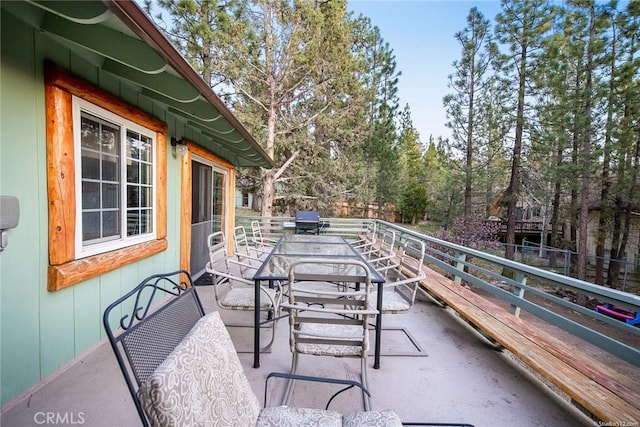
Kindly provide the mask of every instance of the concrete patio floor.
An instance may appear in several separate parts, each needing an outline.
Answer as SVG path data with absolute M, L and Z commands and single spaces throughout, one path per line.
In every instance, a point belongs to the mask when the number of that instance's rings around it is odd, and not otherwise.
M 404 421 L 463 422 L 478 426 L 590 426 L 597 425 L 514 362 L 507 353 L 498 351 L 453 313 L 424 298 L 414 306 L 409 314 L 384 316 L 384 328 L 403 328 L 408 331 L 420 348 L 413 345 L 405 333 L 392 329 L 383 331 L 381 369 L 373 369 L 373 357 L 369 359 L 368 377 L 373 409 L 394 409 Z M 0 422 L 1 427 L 20 427 L 37 425 L 134 426 L 141 425 L 110 346 L 105 341 L 42 384 L 4 408 Z M 288 324 L 286 319 L 278 322 L 276 340 L 271 352 L 261 354 L 261 368 L 252 368 L 252 330 L 248 327 L 229 327 L 230 331 L 246 373 L 259 400 L 263 400 L 266 375 L 273 371 L 288 372 L 291 358 L 288 343 Z M 359 378 L 359 362 L 355 360 L 302 356 L 298 373 L 334 377 Z M 292 406 L 323 407 L 332 393 L 318 386 L 299 383 L 295 385 Z M 359 393 L 350 391 L 333 402 L 331 408 L 343 412 L 362 410 L 362 400 Z M 251 324 L 251 313 L 224 311 L 220 312 L 227 324 L 238 323 Z M 198 291 L 206 311 L 217 310 L 211 286 L 198 286 Z M 285 384 L 277 382 L 269 383 L 269 406 L 279 404 Z M 264 332 L 265 340 L 270 332 L 267 328 Z

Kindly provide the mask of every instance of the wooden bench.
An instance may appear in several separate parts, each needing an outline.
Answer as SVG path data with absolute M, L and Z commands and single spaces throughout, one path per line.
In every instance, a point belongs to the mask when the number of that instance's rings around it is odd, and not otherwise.
M 491 342 L 507 350 L 529 367 L 569 396 L 574 404 L 587 415 L 605 425 L 637 425 L 640 421 L 640 376 L 630 377 L 614 370 L 604 361 L 597 360 L 499 306 L 441 274 L 429 268 L 424 268 L 426 277 L 421 283 L 421 288 L 437 301 L 453 310 Z
M 484 335 L 510 352 L 532 369 L 568 395 L 583 412 L 606 425 L 636 425 L 640 420 L 640 377 L 633 378 L 615 371 L 604 362 L 595 359 L 532 324 L 527 322 L 450 279 L 426 267 L 426 278 L 422 283 L 423 289 L 436 299 L 448 306 Z

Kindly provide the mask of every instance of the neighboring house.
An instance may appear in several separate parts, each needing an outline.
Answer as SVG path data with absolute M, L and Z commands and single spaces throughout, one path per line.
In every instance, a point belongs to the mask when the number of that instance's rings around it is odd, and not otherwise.
M 0 2 L 1 58 L 0 195 L 4 204 L 0 213 L 15 212 L 14 201 L 19 203 L 19 225 L 3 231 L 3 249 L 0 253 L 1 373 L 1 400 L 5 408 L 75 358 L 96 346 L 104 337 L 101 319 L 104 308 L 148 275 L 184 268 L 198 276 L 206 262 L 206 236 L 219 228 L 231 234 L 234 218 L 235 167 L 273 167 L 273 162 L 215 94 L 133 1 L 90 1 Z
M 235 196 L 235 203 L 236 207 L 241 209 L 248 210 L 258 210 L 261 205 L 261 198 L 257 193 L 250 189 L 238 185 L 238 181 L 236 181 Z
M 545 215 L 545 206 L 536 199 L 533 195 L 523 192 L 519 198 L 516 205 L 516 225 L 515 229 L 516 237 L 516 244 L 522 244 L 523 239 L 533 242 L 549 244 L 550 224 L 544 224 L 548 219 Z M 494 197 L 489 208 L 489 221 L 496 221 L 500 223 L 499 231 L 501 240 L 506 239 L 507 224 L 506 220 L 508 207 L 506 201 L 506 192 L 502 192 Z M 546 235 L 542 238 L 542 232 Z

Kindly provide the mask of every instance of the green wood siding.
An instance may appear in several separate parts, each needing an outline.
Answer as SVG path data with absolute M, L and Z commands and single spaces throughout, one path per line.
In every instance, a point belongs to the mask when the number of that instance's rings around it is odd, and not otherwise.
M 40 322 L 39 305 L 41 297 L 41 288 L 39 284 L 46 280 L 46 249 L 43 245 L 42 229 L 46 229 L 47 211 L 40 212 L 44 200 L 46 208 L 46 194 L 42 185 L 45 168 L 44 146 L 38 141 L 43 141 L 44 127 L 40 117 L 44 107 L 37 104 L 43 100 L 42 92 L 35 83 L 37 72 L 34 62 L 34 37 L 31 29 L 19 25 L 3 12 L 1 19 L 1 47 L 2 57 L 0 73 L 0 194 L 16 196 L 19 200 L 21 212 L 19 226 L 8 232 L 8 246 L 0 255 L 0 292 L 1 334 L 0 372 L 2 376 L 2 402 L 41 379 L 40 350 Z
M 55 293 L 47 292 L 48 239 L 46 149 L 43 68 L 44 58 L 51 59 L 83 78 L 141 108 L 150 108 L 150 101 L 142 100 L 111 76 L 58 44 L 45 33 L 32 29 L 4 10 L 1 15 L 1 30 L 0 121 L 0 194 L 18 196 L 21 213 L 18 227 L 8 232 L 9 246 L 0 254 L 1 372 L 1 402 L 5 403 L 36 384 L 79 355 L 96 345 L 104 336 L 101 320 L 103 310 L 111 302 L 150 274 L 177 269 L 179 264 L 179 215 L 180 193 L 179 159 L 174 158 L 168 148 L 167 165 L 167 231 L 168 249 L 160 254 Z M 159 117 L 168 122 L 170 135 L 174 133 L 171 120 Z

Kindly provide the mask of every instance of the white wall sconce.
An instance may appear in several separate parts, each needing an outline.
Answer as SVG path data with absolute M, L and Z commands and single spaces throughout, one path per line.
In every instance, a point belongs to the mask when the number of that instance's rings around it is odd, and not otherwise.
M 183 138 L 177 139 L 172 137 L 170 141 L 171 146 L 175 148 L 174 149 L 177 156 L 178 155 L 182 157 L 186 156 L 188 150 Z

